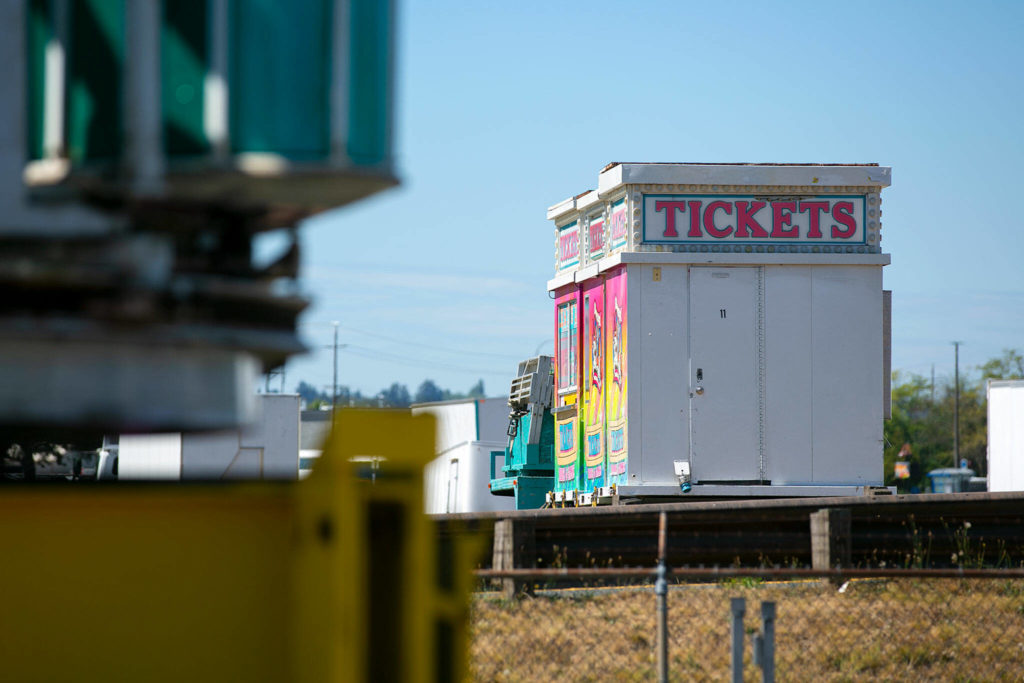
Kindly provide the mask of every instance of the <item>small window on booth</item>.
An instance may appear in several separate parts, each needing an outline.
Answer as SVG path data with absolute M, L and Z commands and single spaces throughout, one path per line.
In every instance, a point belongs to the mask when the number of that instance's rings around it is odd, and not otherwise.
M 578 343 L 577 326 L 577 305 L 574 300 L 558 306 L 558 391 L 560 395 L 575 391 L 577 387 L 577 347 Z

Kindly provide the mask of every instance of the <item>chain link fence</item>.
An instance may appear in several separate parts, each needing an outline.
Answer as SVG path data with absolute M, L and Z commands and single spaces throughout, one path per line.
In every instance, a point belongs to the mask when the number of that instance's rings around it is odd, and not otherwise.
M 691 570 L 671 572 L 666 593 L 666 678 L 675 681 L 772 680 L 789 681 L 873 681 L 877 680 L 950 681 L 1018 681 L 1024 676 L 1024 570 L 860 570 L 815 572 L 810 570 Z M 519 581 L 522 593 L 511 601 L 500 592 L 481 590 L 472 599 L 470 670 L 475 681 L 570 680 L 574 681 L 659 680 L 658 603 L 653 570 L 608 570 L 480 571 L 481 578 Z M 774 649 L 755 662 L 754 644 L 765 631 L 762 614 L 764 604 L 774 605 L 774 624 L 767 624 Z M 734 632 L 738 632 L 743 671 L 734 671 Z M 735 598 L 743 599 L 744 615 L 734 624 Z

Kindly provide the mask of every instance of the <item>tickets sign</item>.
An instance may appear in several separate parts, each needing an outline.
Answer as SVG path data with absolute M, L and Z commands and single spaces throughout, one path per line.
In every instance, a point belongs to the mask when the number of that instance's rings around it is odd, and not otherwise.
M 802 244 L 825 245 L 862 245 L 866 243 L 866 199 L 864 195 L 848 196 L 770 197 L 747 195 L 652 195 L 643 195 L 643 242 L 658 244 Z
M 614 250 L 626 245 L 627 241 L 627 224 L 626 201 L 624 197 L 612 203 L 609 222 L 610 224 L 610 249 Z
M 578 221 L 572 221 L 558 229 L 557 255 L 558 259 L 558 270 L 562 270 L 579 264 L 580 260 L 580 227 Z
M 588 225 L 588 256 L 592 259 L 596 259 L 603 255 L 605 251 L 605 222 L 603 214 L 599 214 L 590 218 Z

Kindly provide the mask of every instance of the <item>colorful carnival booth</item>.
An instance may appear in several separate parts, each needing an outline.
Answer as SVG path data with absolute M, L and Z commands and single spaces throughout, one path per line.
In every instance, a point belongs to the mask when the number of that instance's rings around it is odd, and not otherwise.
M 890 185 L 890 169 L 874 165 L 614 164 L 600 172 L 597 188 L 550 207 L 547 217 L 555 223 L 556 275 L 547 285 L 555 305 L 555 472 L 550 502 L 584 504 L 618 496 L 733 496 L 854 495 L 883 484 L 882 431 L 889 404 L 889 294 L 882 289 L 882 269 L 891 259 L 881 252 L 881 189 Z

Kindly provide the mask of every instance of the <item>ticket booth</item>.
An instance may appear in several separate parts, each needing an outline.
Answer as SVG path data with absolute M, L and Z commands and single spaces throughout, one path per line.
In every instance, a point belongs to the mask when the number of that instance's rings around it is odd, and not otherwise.
M 891 169 L 874 165 L 611 164 L 599 174 L 598 187 L 548 209 L 555 226 L 556 274 L 547 286 L 555 302 L 556 376 L 556 449 L 555 502 L 589 502 L 596 496 L 734 496 L 851 495 L 883 483 L 882 432 L 889 401 L 889 295 L 883 291 L 882 270 L 891 260 L 881 249 L 881 188 L 889 186 Z

